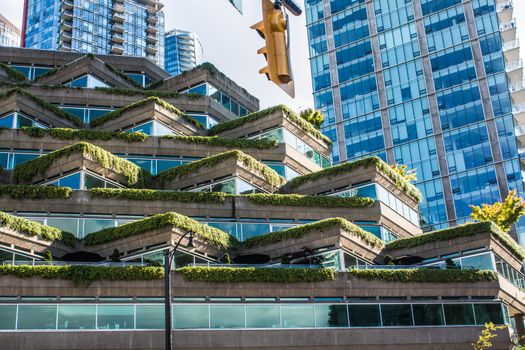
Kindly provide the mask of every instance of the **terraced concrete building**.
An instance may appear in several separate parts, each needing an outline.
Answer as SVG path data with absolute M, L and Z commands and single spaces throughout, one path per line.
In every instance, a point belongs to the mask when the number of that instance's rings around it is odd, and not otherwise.
M 174 259 L 172 278 L 174 347 L 178 349 L 469 349 L 487 321 L 510 326 L 499 331 L 493 349 L 508 349 L 516 335 L 524 335 L 525 284 L 521 267 L 525 252 L 510 236 L 488 222 L 473 223 L 423 235 L 420 226 L 420 192 L 379 158 L 369 158 L 331 168 L 331 142 L 317 130 L 283 105 L 259 111 L 259 101 L 208 63 L 173 78 L 145 58 L 85 55 L 22 49 L 3 49 L 0 53 L 0 165 L 0 340 L 4 349 L 164 349 L 163 268 L 166 251 L 181 242 Z

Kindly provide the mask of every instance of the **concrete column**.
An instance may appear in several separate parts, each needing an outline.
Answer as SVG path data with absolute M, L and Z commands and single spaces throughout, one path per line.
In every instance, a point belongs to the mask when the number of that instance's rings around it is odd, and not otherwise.
M 504 198 L 508 193 L 508 184 L 504 169 L 498 134 L 495 121 L 494 112 L 492 107 L 490 94 L 479 40 L 475 24 L 475 18 L 471 1 L 465 1 L 463 6 L 471 44 L 480 93 L 484 112 L 485 121 L 490 141 L 494 165 L 495 169 L 501 197 Z
M 395 158 L 393 148 L 393 141 L 390 122 L 388 114 L 388 106 L 385 86 L 384 81 L 383 69 L 382 62 L 377 34 L 377 29 L 374 5 L 373 1 L 367 1 L 366 6 L 370 35 L 374 63 L 374 67 L 376 78 L 377 91 L 379 99 L 383 132 L 387 162 L 390 164 L 395 164 Z
M 339 85 L 337 69 L 337 64 L 332 22 L 330 17 L 326 18 L 328 14 L 330 14 L 330 0 L 324 0 L 323 7 L 325 15 L 325 28 L 328 53 L 330 64 L 331 87 L 334 105 L 335 121 L 336 131 L 337 135 L 340 159 L 341 162 L 346 161 L 348 157 L 347 155 L 344 129 L 341 105 L 341 98 L 339 89 Z
M 448 221 L 450 225 L 456 225 L 456 218 L 452 191 L 448 169 L 448 164 L 446 159 L 446 155 L 440 118 L 431 66 L 421 8 L 420 0 L 413 0 L 414 15 L 416 22 L 420 51 L 423 65 L 426 86 L 433 129 L 433 133 L 436 145 L 437 153 L 437 157 L 439 165 L 446 207 Z
M 515 326 L 518 339 L 519 338 L 521 338 L 525 336 L 524 314 L 517 314 L 513 316 L 515 321 Z

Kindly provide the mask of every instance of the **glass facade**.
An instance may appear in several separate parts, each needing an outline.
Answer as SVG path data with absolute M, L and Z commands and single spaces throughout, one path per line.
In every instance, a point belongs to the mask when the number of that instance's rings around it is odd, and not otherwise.
M 26 25 L 25 40 L 25 47 L 39 49 L 71 51 L 84 53 L 105 54 L 111 54 L 146 57 L 163 67 L 164 63 L 164 15 L 159 4 L 155 5 L 136 0 L 125 0 L 118 2 L 111 0 L 28 0 L 27 7 L 27 15 L 24 19 Z
M 354 160 L 375 154 L 389 163 L 403 163 L 416 170 L 418 176 L 417 187 L 422 191 L 424 199 L 421 206 L 424 230 L 438 229 L 463 222 L 470 216 L 470 206 L 497 201 L 511 189 L 517 189 L 520 195 L 524 195 L 512 111 L 512 101 L 508 86 L 514 83 L 506 72 L 504 46 L 509 40 L 494 0 L 451 1 L 433 0 L 373 0 L 369 4 L 362 0 L 305 0 L 311 68 L 315 107 L 322 110 L 325 115 L 322 131 L 334 141 L 333 158 L 335 163 Z M 422 20 L 421 30 L 415 24 Z M 454 204 L 447 209 L 445 202 Z
M 193 87 L 187 90 L 183 91 L 183 93 L 203 95 L 204 96 L 208 96 L 220 104 L 233 113 L 238 116 L 243 116 L 248 114 L 248 109 L 238 102 L 220 90 L 219 90 L 209 83 L 204 83 Z
M 332 328 L 444 326 L 459 325 L 467 326 L 484 325 L 487 321 L 498 325 L 511 323 L 506 316 L 505 305 L 498 302 L 463 303 L 436 303 L 427 301 L 419 303 L 366 304 L 352 303 L 244 303 L 231 304 L 213 303 L 208 304 L 194 303 L 189 304 L 177 303 L 173 304 L 173 329 L 263 329 Z M 69 330 L 88 331 L 97 329 L 108 330 L 159 330 L 164 328 L 164 304 L 75 304 L 49 304 L 0 304 L 0 332 L 36 330 L 57 331 Z
M 198 37 L 195 33 L 176 29 L 166 33 L 165 38 L 165 70 L 172 75 L 175 76 L 185 71 L 191 70 L 201 63 L 202 63 L 203 53 L 202 45 Z
M 285 143 L 289 145 L 300 153 L 304 155 L 311 160 L 320 167 L 325 168 L 331 167 L 331 160 L 327 157 L 324 156 L 315 150 L 300 138 L 288 130 L 282 127 L 267 131 L 252 137 L 248 137 L 251 139 L 268 139 L 277 141 L 280 143 Z

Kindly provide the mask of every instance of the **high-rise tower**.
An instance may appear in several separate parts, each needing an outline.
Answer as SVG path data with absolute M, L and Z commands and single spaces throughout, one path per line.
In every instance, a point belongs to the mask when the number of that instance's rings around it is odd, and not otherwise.
M 165 70 L 169 73 L 174 76 L 194 68 L 202 62 L 203 56 L 203 48 L 198 36 L 192 32 L 182 30 L 174 29 L 165 34 Z
M 467 1 L 453 0 L 305 0 L 315 104 L 327 114 L 323 130 L 334 142 L 334 161 L 349 161 L 371 155 L 378 155 L 389 163 L 402 163 L 418 170 L 418 186 L 425 198 L 421 208 L 427 226 L 442 227 L 463 223 L 471 211 L 468 205 L 494 202 L 505 196 L 511 188 L 523 193 L 523 187 L 515 126 L 524 122 L 523 104 L 525 95 L 512 1 L 478 0 Z
M 20 45 L 20 29 L 17 27 L 6 18 L 0 14 L 0 46 L 14 46 L 16 47 Z
M 162 67 L 164 63 L 164 15 L 161 10 L 164 5 L 158 0 L 26 0 L 24 7 L 22 46 L 29 48 L 70 51 L 85 53 L 122 55 L 146 57 Z

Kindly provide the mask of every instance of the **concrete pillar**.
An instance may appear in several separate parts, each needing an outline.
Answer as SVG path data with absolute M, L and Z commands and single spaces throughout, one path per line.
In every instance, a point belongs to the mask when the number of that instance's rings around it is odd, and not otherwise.
M 525 336 L 524 314 L 516 314 L 515 316 L 514 314 L 515 326 L 518 340 Z

